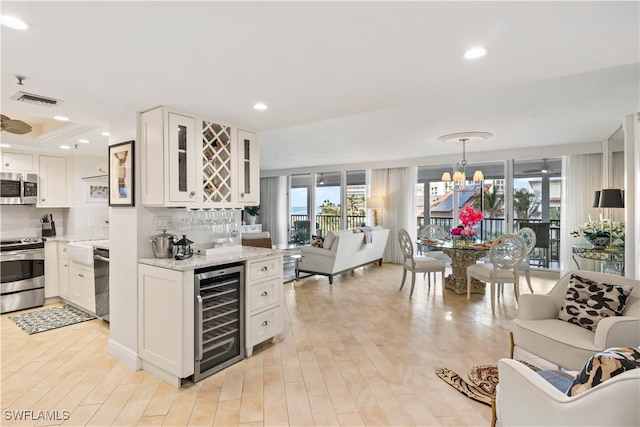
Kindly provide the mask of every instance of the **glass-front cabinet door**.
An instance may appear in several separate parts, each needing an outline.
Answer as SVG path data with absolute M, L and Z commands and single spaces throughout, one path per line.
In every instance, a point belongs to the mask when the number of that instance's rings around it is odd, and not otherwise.
M 195 119 L 193 118 L 173 113 L 168 113 L 169 131 L 169 202 L 196 202 L 196 189 L 195 150 L 196 146 L 195 141 Z
M 255 133 L 239 129 L 238 134 L 239 190 L 239 194 L 238 199 L 240 203 L 248 203 L 255 204 L 259 203 L 259 153 L 257 143 L 257 137 Z

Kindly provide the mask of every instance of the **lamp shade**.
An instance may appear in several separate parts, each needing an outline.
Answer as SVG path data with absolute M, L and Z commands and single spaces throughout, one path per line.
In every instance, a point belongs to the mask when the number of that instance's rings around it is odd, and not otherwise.
M 484 179 L 484 178 L 483 174 L 481 170 L 477 170 L 474 172 L 473 179 L 475 181 L 483 181 Z
M 459 182 L 464 180 L 464 176 L 462 172 L 458 171 L 455 171 L 453 175 L 453 181 L 455 182 Z
M 594 199 L 592 207 L 597 208 L 598 208 L 600 203 L 600 199 L 601 191 L 595 191 L 594 194 Z
M 450 182 L 452 179 L 451 174 L 449 172 L 445 172 L 442 174 L 441 181 L 447 182 Z
M 620 189 L 602 189 L 600 194 L 599 207 L 602 208 L 623 208 L 624 206 L 622 192 Z
M 374 209 L 379 209 L 384 208 L 384 201 L 383 197 L 377 196 L 371 196 L 366 199 L 366 202 L 367 208 Z

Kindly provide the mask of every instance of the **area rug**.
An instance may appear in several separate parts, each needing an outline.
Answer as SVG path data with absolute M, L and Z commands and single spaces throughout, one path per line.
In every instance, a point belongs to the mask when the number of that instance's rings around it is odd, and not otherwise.
M 496 365 L 482 365 L 471 368 L 468 375 L 469 383 L 467 382 L 454 372 L 446 368 L 440 368 L 435 371 L 437 376 L 463 394 L 472 399 L 481 403 L 491 406 L 491 402 L 495 397 L 495 390 L 498 383 L 498 369 Z M 519 361 L 534 370 L 539 370 L 538 368 L 524 361 Z
M 28 334 L 34 334 L 63 327 L 95 319 L 96 317 L 70 305 L 63 305 L 65 306 L 51 308 L 29 312 L 14 316 L 8 318 Z

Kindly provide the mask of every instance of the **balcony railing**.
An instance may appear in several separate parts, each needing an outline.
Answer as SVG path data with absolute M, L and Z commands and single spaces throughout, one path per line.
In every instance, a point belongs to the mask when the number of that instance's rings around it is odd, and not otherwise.
M 316 215 L 316 226 L 311 228 L 311 233 L 317 235 L 321 236 L 325 235 L 327 231 L 337 231 L 346 228 L 353 228 L 360 227 L 365 223 L 366 217 L 363 215 L 347 215 L 347 223 L 345 228 L 341 226 L 341 215 Z M 290 215 L 290 230 L 296 231 L 295 226 L 296 221 L 304 221 L 309 220 L 309 215 Z

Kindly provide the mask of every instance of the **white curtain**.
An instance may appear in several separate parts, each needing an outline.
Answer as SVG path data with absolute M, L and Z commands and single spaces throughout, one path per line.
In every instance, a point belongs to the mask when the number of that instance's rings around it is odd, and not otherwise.
M 416 233 L 416 202 L 415 198 L 417 177 L 417 167 L 406 167 L 404 168 L 378 169 L 371 172 L 371 187 L 370 196 L 383 196 L 385 206 L 380 213 L 380 225 L 390 230 L 389 239 L 383 259 L 384 262 L 402 263 L 403 259 L 398 240 L 398 232 L 402 228 L 407 230 L 414 240 L 417 238 Z
M 282 221 L 282 217 L 288 219 L 289 215 L 287 207 L 287 176 L 261 178 L 260 183 L 261 204 L 260 219 L 264 231 L 268 231 L 271 236 L 273 244 L 279 247 L 287 245 L 288 239 L 288 232 L 287 228 L 288 220 Z
M 595 221 L 599 220 L 602 209 L 592 207 L 595 190 L 602 190 L 602 171 L 603 165 L 602 154 L 583 154 L 581 155 L 571 155 L 563 157 L 563 207 L 561 213 L 561 243 L 560 264 L 561 274 L 565 275 L 569 271 L 576 269 L 576 265 L 572 257 L 572 243 L 587 243 L 582 237 L 573 237 L 570 233 L 590 219 Z M 575 257 L 582 269 L 600 271 L 600 262 Z
M 610 187 L 625 190 L 624 181 L 625 171 L 624 152 L 613 152 L 611 161 L 612 179 Z M 614 221 L 620 222 L 624 221 L 624 209 L 611 209 L 611 219 Z

